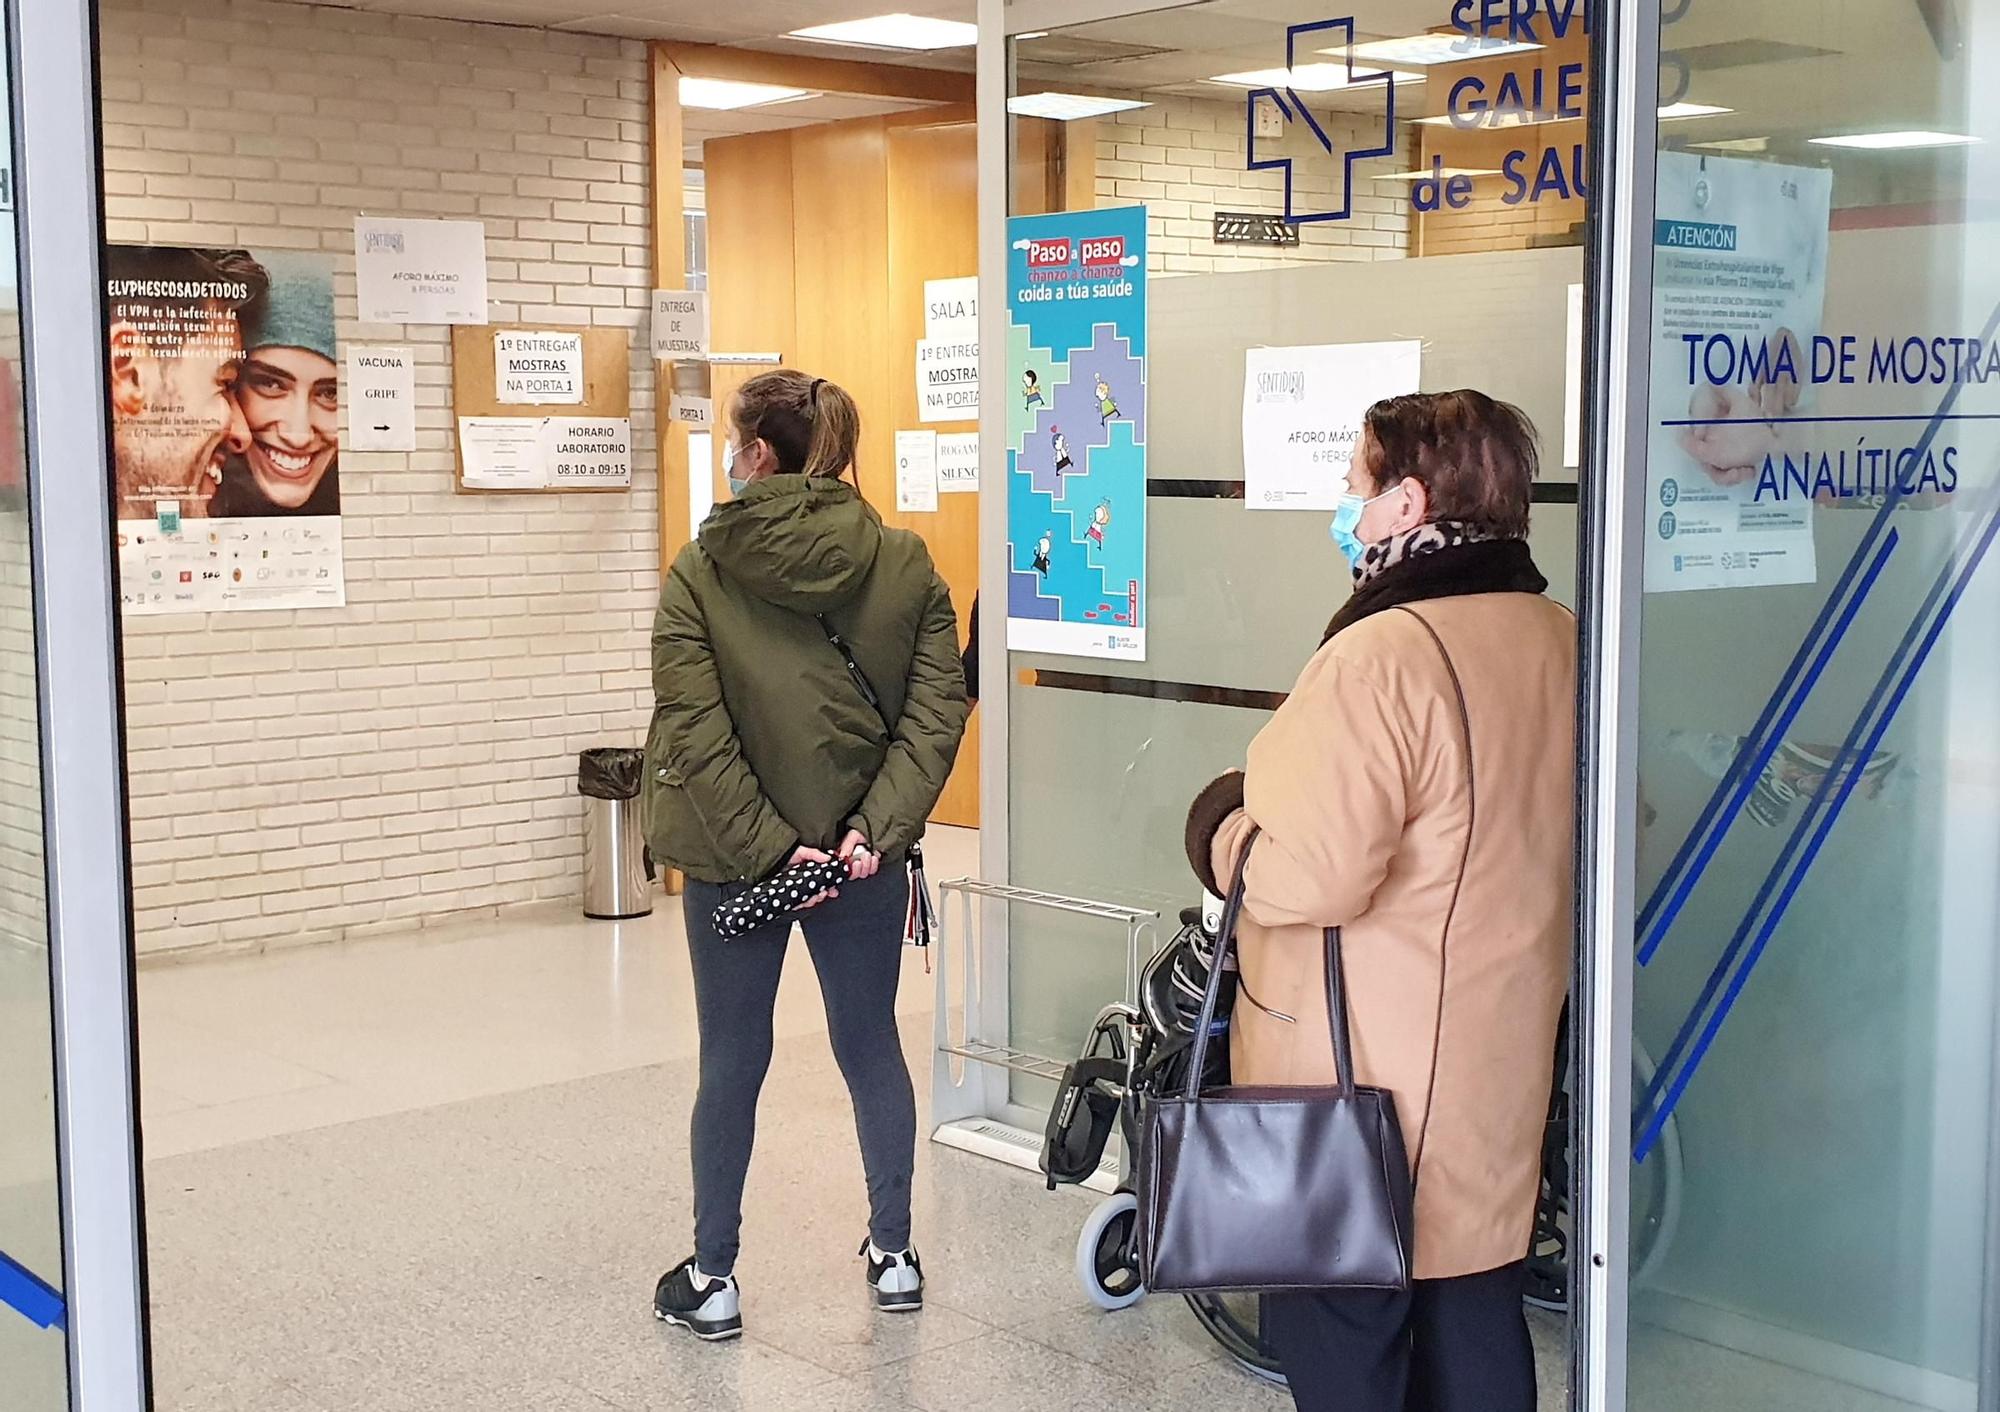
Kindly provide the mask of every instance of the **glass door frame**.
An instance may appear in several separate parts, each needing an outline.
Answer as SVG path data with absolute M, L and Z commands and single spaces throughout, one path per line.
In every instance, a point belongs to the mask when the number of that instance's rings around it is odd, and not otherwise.
M 1586 233 L 1584 433 L 1579 479 L 1579 842 L 1575 985 L 1579 1096 L 1572 1207 L 1577 1219 L 1572 1270 L 1570 1406 L 1585 1412 L 1623 1412 L 1626 1400 L 1633 954 L 1637 829 L 1638 659 L 1652 295 L 1652 250 L 1661 0 L 1598 0 L 1592 44 L 1592 85 L 1588 129 L 1597 202 Z M 977 100 L 982 386 L 1005 387 L 1006 266 L 1011 127 L 1007 119 L 1012 35 L 1182 7 L 1186 0 L 978 0 Z M 994 689 L 981 698 L 986 717 L 981 760 L 981 876 L 1004 882 L 1008 875 L 1008 692 Z M 1006 603 L 1006 496 L 987 493 L 981 500 L 981 594 L 988 602 Z M 979 991 L 1002 1011 L 982 1018 L 1005 1027 L 1005 908 L 985 916 L 987 974 Z M 983 484 L 1004 485 L 1006 424 L 1003 398 L 982 401 Z M 986 682 L 1006 682 L 1009 665 L 1004 630 L 982 634 L 980 672 Z
M 1627 1404 L 1633 993 L 1637 835 L 1638 679 L 1651 345 L 1653 250 L 1661 0 L 1601 0 L 1593 39 L 1590 134 L 1595 202 L 1587 226 L 1583 460 L 1579 491 L 1578 869 L 1576 966 L 1571 1009 L 1579 1061 L 1571 1274 L 1571 1406 L 1593 1412 L 1621 1412 Z
M 71 1408 L 78 1412 L 111 1412 L 149 1405 L 133 966 L 118 623 L 113 571 L 99 247 L 103 225 L 94 0 L 11 0 L 6 35 L 13 66 L 16 196 L 40 727 L 65 1309 Z

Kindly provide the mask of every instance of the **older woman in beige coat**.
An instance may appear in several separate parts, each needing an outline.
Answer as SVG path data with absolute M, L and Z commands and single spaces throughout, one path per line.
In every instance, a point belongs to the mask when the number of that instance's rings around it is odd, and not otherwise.
M 1348 1291 L 1268 1296 L 1266 1325 L 1304 1412 L 1531 1412 L 1536 1370 L 1521 1306 L 1556 1028 L 1570 970 L 1573 832 L 1575 621 L 1547 598 L 1525 542 L 1536 455 L 1533 430 L 1519 410 L 1465 391 L 1391 399 L 1371 409 L 1334 536 L 1352 562 L 1356 585 L 1288 699 L 1250 746 L 1246 772 L 1223 776 L 1198 798 L 1189 818 L 1189 857 L 1213 892 L 1227 891 L 1253 826 L 1262 832 L 1248 863 L 1232 1053 L 1235 1084 L 1327 1085 L 1335 1076 L 1323 997 L 1322 928 L 1341 928 L 1358 1081 L 1393 1091 L 1415 1177 L 1415 1287 L 1408 1292 Z

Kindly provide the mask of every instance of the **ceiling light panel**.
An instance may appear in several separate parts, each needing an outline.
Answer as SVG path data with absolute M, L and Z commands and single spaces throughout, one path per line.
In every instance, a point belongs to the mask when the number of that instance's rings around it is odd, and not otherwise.
M 1491 36 L 1468 35 L 1450 31 L 1368 41 L 1352 46 L 1354 60 L 1366 60 L 1385 65 L 1410 66 L 1427 66 L 1494 58 L 1502 55 L 1541 49 L 1543 45 Z M 1341 55 L 1347 52 L 1343 47 L 1318 51 L 1325 54 Z
M 1503 175 L 1500 169 L 1481 169 L 1444 167 L 1377 175 L 1373 179 L 1379 181 L 1412 182 L 1429 179 L 1448 180 L 1457 177 L 1479 178 Z
M 899 13 L 805 28 L 790 32 L 789 38 L 854 46 L 923 51 L 975 46 L 977 40 L 977 25 L 969 23 Z
M 732 111 L 791 101 L 813 95 L 807 90 L 766 84 L 683 76 L 677 86 L 682 107 L 720 111 Z
M 1727 107 L 1689 102 L 1678 102 L 1661 106 L 1658 110 L 1658 118 L 1664 122 L 1729 114 L 1736 110 Z
M 1969 135 L 1921 130 L 1904 130 L 1827 136 L 1809 139 L 1815 145 L 1864 150 L 1902 150 L 1967 146 L 1982 140 Z
M 1213 83 L 1246 88 L 1288 88 L 1300 93 L 1319 93 L 1374 86 L 1379 80 L 1376 73 L 1362 69 L 1350 83 L 1348 65 L 1341 63 L 1310 63 L 1296 66 L 1289 70 L 1278 68 L 1217 75 L 1206 81 Z M 1388 70 L 1391 82 L 1401 85 L 1423 82 L 1423 74 Z
M 1063 121 L 1081 120 L 1151 106 L 1143 101 L 1064 93 L 1044 92 L 1018 96 L 1009 100 L 1008 111 L 1016 115 Z

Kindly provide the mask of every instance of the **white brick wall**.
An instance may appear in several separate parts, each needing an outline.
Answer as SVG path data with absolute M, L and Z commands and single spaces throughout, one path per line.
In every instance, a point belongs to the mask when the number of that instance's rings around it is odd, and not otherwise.
M 347 609 L 128 619 L 125 643 L 137 923 L 141 952 L 286 943 L 406 927 L 423 918 L 573 896 L 580 890 L 580 804 L 574 793 L 575 751 L 591 744 L 639 742 L 651 702 L 646 660 L 658 551 L 652 368 L 641 338 L 649 288 L 647 58 L 638 42 L 255 0 L 107 0 L 101 17 L 108 228 L 111 240 L 318 249 L 334 255 L 341 339 L 417 346 L 421 450 L 407 455 L 342 453 Z M 449 329 L 356 323 L 352 221 L 358 212 L 477 218 L 486 223 L 493 319 L 630 328 L 635 486 L 625 495 L 470 496 L 454 493 Z
M 1216 245 L 1212 221 L 1215 211 L 1283 214 L 1283 173 L 1247 170 L 1243 102 L 1171 97 L 1103 119 L 1097 125 L 1096 191 L 1100 207 L 1144 202 L 1149 208 L 1149 270 L 1156 274 L 1187 274 L 1265 268 L 1272 265 L 1402 258 L 1408 252 L 1410 225 L 1407 186 L 1369 180 L 1375 174 L 1408 170 L 1406 156 L 1359 164 L 1350 220 L 1302 225 L 1299 248 Z M 1295 203 L 1302 206 L 1336 194 L 1336 166 L 1328 159 L 1302 164 L 1295 181 Z M 1337 151 L 1366 139 L 1359 127 L 1327 127 Z

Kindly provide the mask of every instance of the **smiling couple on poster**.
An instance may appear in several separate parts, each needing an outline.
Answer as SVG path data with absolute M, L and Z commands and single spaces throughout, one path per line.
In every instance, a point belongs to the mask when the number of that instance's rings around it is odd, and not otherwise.
M 338 375 L 331 262 L 321 255 L 113 244 L 105 252 L 108 363 L 117 518 L 122 521 L 338 515 Z

